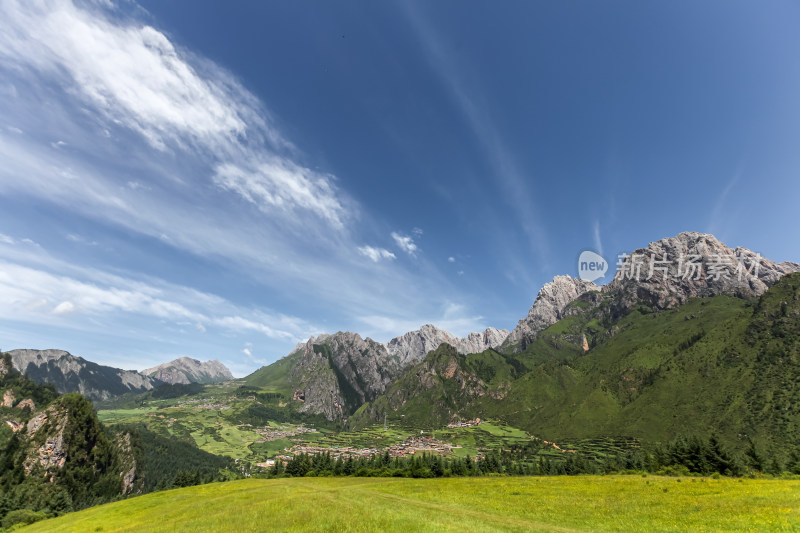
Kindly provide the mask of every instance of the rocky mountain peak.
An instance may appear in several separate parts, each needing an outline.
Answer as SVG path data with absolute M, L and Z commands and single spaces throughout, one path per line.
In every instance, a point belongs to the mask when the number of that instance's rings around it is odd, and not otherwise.
M 10 350 L 13 367 L 37 383 L 51 383 L 60 393 L 77 392 L 94 401 L 107 399 L 113 396 L 130 392 L 140 392 L 151 389 L 159 383 L 151 378 L 134 371 L 119 369 L 97 364 L 62 350 L 48 349 L 44 350 L 26 349 Z
M 613 307 L 623 311 L 643 302 L 657 308 L 670 308 L 696 297 L 707 297 L 723 294 L 745 298 L 758 297 L 785 274 L 800 271 L 800 264 L 786 262 L 778 264 L 748 249 L 740 247 L 732 249 L 721 242 L 713 235 L 694 232 L 684 232 L 674 237 L 662 239 L 623 257 L 613 281 L 602 290 L 615 295 Z
M 203 362 L 189 357 L 181 357 L 170 362 L 143 370 L 143 374 L 170 384 L 211 383 L 226 381 L 234 378 L 229 369 L 216 359 Z
M 339 332 L 332 335 L 313 336 L 292 354 L 297 354 L 297 359 L 290 371 L 289 381 L 295 388 L 293 396 L 303 401 L 302 411 L 322 415 L 331 420 L 344 418 L 365 402 L 370 401 L 385 391 L 392 379 L 399 373 L 401 366 L 396 357 L 391 356 L 384 345 L 353 332 Z
M 587 292 L 600 290 L 599 286 L 592 282 L 565 275 L 561 276 L 555 276 L 551 282 L 545 284 L 539 292 L 526 317 L 520 320 L 517 325 L 507 337 L 504 344 L 508 346 L 521 342 L 524 338 L 532 336 L 560 320 L 564 316 L 564 312 L 568 304 Z
M 387 347 L 389 353 L 398 357 L 403 364 L 419 361 L 429 352 L 438 348 L 442 343 L 446 343 L 456 348 L 458 352 L 463 354 L 478 353 L 490 348 L 497 348 L 502 344 L 508 334 L 508 330 L 500 330 L 491 327 L 482 332 L 470 333 L 467 337 L 457 338 L 449 332 L 430 324 L 425 324 L 418 330 L 406 333 L 389 341 Z

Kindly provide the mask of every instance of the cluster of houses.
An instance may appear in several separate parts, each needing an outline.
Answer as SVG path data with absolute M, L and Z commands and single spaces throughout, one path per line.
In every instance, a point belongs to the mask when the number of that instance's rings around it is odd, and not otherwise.
M 453 453 L 452 450 L 460 447 L 444 441 L 438 440 L 429 436 L 415 436 L 407 439 L 402 443 L 391 446 L 387 448 L 391 457 L 401 457 L 413 455 L 419 452 L 425 452 L 444 456 Z
M 466 421 L 461 421 L 453 422 L 447 425 L 448 428 L 459 428 L 470 427 L 480 425 L 481 421 L 480 417 L 475 419 Z
M 259 443 L 268 441 L 272 441 L 283 438 L 288 438 L 307 433 L 316 432 L 318 431 L 314 428 L 309 428 L 302 424 L 296 427 L 288 426 L 282 426 L 277 428 L 267 427 L 260 429 L 256 429 L 255 431 L 264 437 L 257 441 Z
M 329 453 L 333 459 L 346 458 L 369 457 L 388 452 L 391 458 L 411 456 L 420 452 L 425 452 L 444 456 L 453 453 L 453 449 L 460 448 L 450 443 L 438 440 L 428 436 L 413 436 L 398 444 L 383 448 L 356 448 L 347 446 L 341 447 L 319 446 L 303 444 L 293 446 L 287 449 L 288 455 L 279 455 L 262 463 L 256 463 L 256 466 L 267 468 L 274 466 L 276 460 L 288 461 L 296 454 L 307 454 L 311 455 Z
M 231 408 L 228 404 L 228 402 L 222 403 L 217 402 L 213 402 L 213 399 L 206 398 L 204 399 L 198 399 L 182 400 L 177 403 L 177 407 L 191 407 L 203 409 L 226 410 Z M 196 405 L 189 405 L 191 404 L 198 404 Z

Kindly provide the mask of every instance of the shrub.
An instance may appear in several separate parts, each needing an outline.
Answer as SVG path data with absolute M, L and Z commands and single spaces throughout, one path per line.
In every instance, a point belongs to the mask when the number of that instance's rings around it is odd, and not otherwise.
M 10 528 L 18 524 L 22 524 L 26 525 L 31 524 L 40 520 L 48 518 L 47 514 L 41 511 L 34 511 L 27 509 L 19 509 L 8 512 L 2 521 L 2 526 L 5 528 Z

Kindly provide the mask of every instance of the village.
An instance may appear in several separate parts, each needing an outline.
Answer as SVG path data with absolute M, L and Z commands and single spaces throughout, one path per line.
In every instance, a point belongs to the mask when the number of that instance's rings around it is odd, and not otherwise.
M 336 447 L 305 445 L 296 445 L 285 450 L 286 454 L 281 454 L 255 465 L 264 468 L 270 468 L 274 465 L 276 460 L 287 461 L 299 454 L 307 454 L 312 455 L 329 453 L 333 459 L 340 459 L 368 457 L 388 452 L 391 458 L 399 458 L 412 456 L 418 453 L 427 453 L 445 456 L 452 454 L 454 450 L 462 447 L 430 437 L 432 436 L 411 436 L 401 443 L 379 449 L 375 448 Z
M 482 422 L 480 418 L 475 419 L 466 421 L 459 421 L 450 423 L 445 427 L 450 428 L 463 428 L 477 426 Z
M 194 408 L 220 410 L 227 410 L 231 408 L 227 403 L 218 403 L 220 402 L 212 403 L 214 399 L 206 398 L 201 399 L 196 399 L 184 400 L 177 402 L 176 407 L 188 407 L 190 406 Z M 189 405 L 191 404 L 197 404 L 195 405 Z
M 292 437 L 307 433 L 316 433 L 318 429 L 306 427 L 303 423 L 297 426 L 292 426 L 288 425 L 275 428 L 269 426 L 261 428 L 254 429 L 255 432 L 262 435 L 262 439 L 255 441 L 258 443 L 277 440 L 279 439 Z M 245 427 L 252 428 L 253 426 L 249 424 L 240 424 L 236 427 Z

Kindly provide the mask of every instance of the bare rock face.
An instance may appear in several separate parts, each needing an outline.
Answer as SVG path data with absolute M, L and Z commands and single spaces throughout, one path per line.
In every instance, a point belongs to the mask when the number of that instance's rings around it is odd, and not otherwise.
M 641 303 L 660 309 L 671 308 L 697 297 L 708 297 L 723 294 L 744 298 L 758 297 L 785 274 L 800 271 L 800 264 L 786 262 L 778 264 L 745 248 L 731 249 L 712 235 L 693 232 L 686 232 L 670 238 L 661 239 L 633 252 L 622 261 L 612 282 L 603 288 L 604 293 L 613 294 L 614 307 L 617 312 L 624 312 Z
M 3 392 L 3 396 L 2 403 L 0 406 L 5 407 L 13 407 L 14 401 L 15 403 L 15 398 L 13 392 L 9 389 Z
M 594 283 L 577 278 L 572 278 L 568 275 L 554 277 L 552 281 L 544 285 L 538 294 L 526 317 L 518 322 L 518 324 L 505 340 L 504 346 L 513 346 L 531 337 L 555 323 L 565 316 L 564 312 L 568 305 L 582 295 L 591 291 L 599 291 L 600 287 Z
M 10 370 L 7 366 L 4 359 L 0 358 L 0 378 L 4 377 L 8 372 Z
M 20 409 L 27 409 L 31 412 L 35 412 L 35 405 L 32 399 L 28 398 L 23 400 L 18 403 L 16 407 Z
M 28 422 L 26 434 L 29 439 L 36 439 L 38 431 L 46 431 L 44 441 L 40 446 L 31 448 L 23 464 L 26 474 L 30 474 L 36 464 L 43 467 L 46 472 L 50 472 L 54 469 L 59 469 L 63 467 L 67 459 L 66 449 L 64 441 L 64 430 L 68 419 L 66 411 L 52 406 Z
M 349 332 L 340 332 L 335 334 L 312 337 L 300 348 L 300 356 L 290 371 L 290 381 L 296 388 L 293 396 L 303 404 L 300 410 L 314 414 L 320 414 L 331 420 L 344 419 L 366 401 L 371 401 L 383 392 L 402 368 L 397 358 L 390 355 L 385 346 L 368 338 L 363 339 L 357 334 Z
M 170 384 L 207 383 L 213 383 L 235 379 L 229 369 L 217 360 L 202 362 L 198 360 L 186 357 L 182 357 L 173 361 L 143 370 L 142 374 Z
M 119 474 L 122 486 L 122 494 L 124 495 L 135 492 L 135 485 L 137 481 L 137 467 L 134 455 L 132 451 L 131 434 L 126 432 L 117 437 L 115 443 L 120 454 L 122 465 L 122 469 Z
M 508 335 L 508 330 L 498 330 L 491 327 L 480 333 L 470 333 L 467 337 L 457 338 L 447 331 L 438 328 L 430 324 L 425 324 L 418 330 L 406 333 L 389 341 L 386 346 L 390 354 L 397 356 L 402 364 L 413 363 L 423 359 L 427 353 L 436 349 L 443 343 L 449 344 L 457 349 L 461 354 L 479 353 L 487 349 L 499 347 Z
M 418 330 L 406 333 L 389 341 L 386 346 L 390 354 L 396 355 L 403 364 L 420 360 L 429 352 L 439 347 L 442 343 L 446 343 L 455 346 L 457 342 L 456 338 L 448 332 L 437 328 L 430 324 L 425 324 Z
M 493 327 L 490 327 L 482 332 L 472 332 L 466 337 L 457 339 L 457 343 L 455 346 L 459 353 L 466 354 L 479 353 L 491 348 L 496 349 L 501 346 L 509 334 L 508 330 L 503 329 L 499 330 Z
M 135 371 L 123 370 L 94 363 L 61 350 L 46 350 L 19 349 L 10 351 L 13 367 L 37 383 L 51 383 L 59 393 L 79 392 L 90 400 L 104 400 L 113 396 L 131 392 L 142 392 L 154 388 L 159 382 Z

